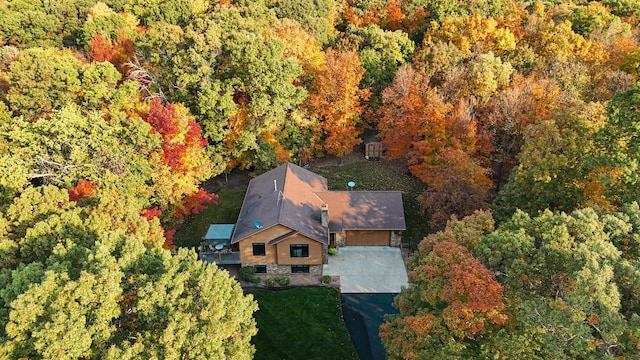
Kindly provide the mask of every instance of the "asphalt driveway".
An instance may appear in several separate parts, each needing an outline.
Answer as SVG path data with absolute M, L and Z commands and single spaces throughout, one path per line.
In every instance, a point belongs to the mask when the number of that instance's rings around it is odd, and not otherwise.
M 404 262 L 400 249 L 395 247 L 365 246 L 348 246 L 339 248 L 337 255 L 329 255 L 328 264 L 323 265 L 323 275 L 340 276 L 340 289 L 342 294 L 349 293 L 399 293 L 403 287 L 408 287 L 408 279 Z
M 392 306 L 394 297 L 398 294 L 367 293 L 369 294 L 342 294 L 341 298 L 343 315 L 346 326 L 350 334 L 353 343 L 360 360 L 384 360 L 386 357 L 386 353 L 379 336 L 379 329 L 384 320 L 384 315 L 398 313 L 398 310 Z

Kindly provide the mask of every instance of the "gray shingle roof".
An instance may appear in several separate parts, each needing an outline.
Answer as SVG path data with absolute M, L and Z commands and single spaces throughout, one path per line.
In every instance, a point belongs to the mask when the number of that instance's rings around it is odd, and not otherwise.
M 310 238 L 323 243 L 328 243 L 328 233 L 326 228 L 322 227 L 320 220 L 320 214 L 322 202 L 314 193 L 318 192 L 327 191 L 327 180 L 323 177 L 291 163 L 286 163 L 255 178 L 250 181 L 232 239 L 233 244 L 268 227 L 279 224 L 289 227 Z M 257 220 L 260 224 L 260 229 L 254 225 Z
M 406 230 L 401 192 L 397 191 L 328 191 L 327 180 L 323 177 L 291 163 L 286 163 L 251 180 L 249 184 L 232 238 L 230 243 L 236 243 L 251 235 L 277 224 L 283 225 L 299 233 L 322 243 L 328 243 L 328 230 L 322 226 L 320 217 L 322 205 L 327 204 L 329 208 L 329 228 L 331 232 L 340 232 L 346 230 Z
M 328 205 L 329 211 L 329 227 L 332 232 L 340 232 L 346 230 L 406 230 L 401 191 L 328 191 L 316 194 Z

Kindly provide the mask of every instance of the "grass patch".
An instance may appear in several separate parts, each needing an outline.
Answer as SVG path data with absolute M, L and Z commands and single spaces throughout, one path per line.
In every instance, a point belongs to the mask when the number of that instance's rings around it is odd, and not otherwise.
M 356 184 L 354 190 L 396 190 L 402 192 L 407 230 L 403 234 L 403 242 L 408 243 L 415 247 L 424 237 L 430 233 L 430 229 L 416 197 L 426 190 L 426 186 L 421 181 L 409 174 L 403 166 L 399 166 L 399 162 L 387 161 L 360 161 L 337 166 L 324 167 L 317 170 L 317 173 L 327 178 L 330 190 L 348 190 L 348 182 L 353 180 Z
M 236 222 L 240 211 L 245 192 L 243 191 L 232 191 L 223 189 L 217 193 L 219 200 L 217 204 L 211 205 L 205 210 L 197 214 L 186 217 L 184 222 L 178 227 L 174 237 L 174 244 L 180 247 L 190 247 L 194 248 L 198 246 L 202 238 L 205 234 L 210 224 L 218 223 L 220 224 L 225 223 L 232 224 Z
M 339 360 L 358 359 L 357 355 L 342 317 L 339 291 L 334 288 L 319 288 L 296 288 L 278 291 L 268 290 L 253 290 L 248 293 L 253 294 L 259 305 L 259 309 L 254 315 L 260 332 L 251 340 L 256 348 L 255 360 L 306 359 L 334 359 Z

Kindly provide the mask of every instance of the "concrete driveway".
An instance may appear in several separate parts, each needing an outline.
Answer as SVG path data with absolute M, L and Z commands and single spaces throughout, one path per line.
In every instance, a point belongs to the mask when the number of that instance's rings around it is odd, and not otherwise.
M 408 279 L 404 262 L 399 248 L 374 246 L 348 246 L 339 248 L 337 255 L 329 255 L 328 264 L 323 265 L 323 275 L 340 276 L 340 285 L 341 293 L 399 293 L 402 287 L 408 287 Z

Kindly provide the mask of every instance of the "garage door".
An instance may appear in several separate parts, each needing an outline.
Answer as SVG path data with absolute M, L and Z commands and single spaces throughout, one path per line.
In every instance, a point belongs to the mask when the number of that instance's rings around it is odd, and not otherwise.
M 390 231 L 375 231 L 371 230 L 369 231 L 346 231 L 346 246 L 390 246 Z

